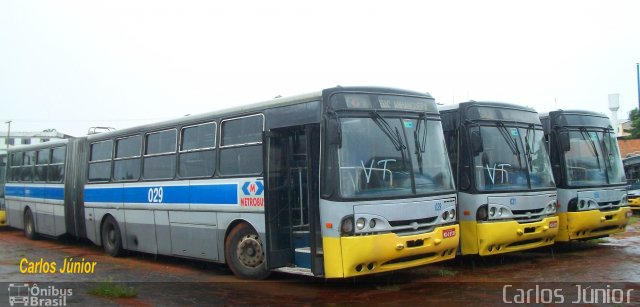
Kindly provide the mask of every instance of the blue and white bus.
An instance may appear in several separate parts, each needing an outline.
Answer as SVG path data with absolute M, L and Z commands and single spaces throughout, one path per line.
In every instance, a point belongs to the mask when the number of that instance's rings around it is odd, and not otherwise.
M 6 176 L 7 154 L 0 154 L 0 227 L 7 225 L 5 208 L 4 185 L 6 180 Z
M 443 138 L 440 117 L 434 99 L 428 94 L 393 89 L 366 87 L 336 87 L 311 94 L 274 100 L 242 107 L 46 144 L 21 147 L 10 151 L 9 180 L 6 188 L 8 217 L 11 226 L 23 229 L 28 237 L 70 235 L 87 238 L 115 257 L 127 250 L 192 258 L 225 263 L 241 278 L 266 278 L 271 270 L 275 269 L 331 278 L 342 278 L 402 269 L 453 258 L 459 242 L 455 188 Z

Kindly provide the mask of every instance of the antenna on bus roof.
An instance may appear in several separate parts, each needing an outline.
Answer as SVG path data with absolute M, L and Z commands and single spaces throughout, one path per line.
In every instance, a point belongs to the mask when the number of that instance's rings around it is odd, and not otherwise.
M 112 127 L 90 127 L 88 130 L 88 131 L 87 135 L 91 135 L 101 133 L 115 131 L 116 129 Z

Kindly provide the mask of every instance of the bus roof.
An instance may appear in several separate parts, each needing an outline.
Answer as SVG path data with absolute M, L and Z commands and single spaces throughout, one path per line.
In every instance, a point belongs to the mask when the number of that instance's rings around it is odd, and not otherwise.
M 54 140 L 38 144 L 22 145 L 10 148 L 9 149 L 9 153 L 14 152 L 19 152 L 23 151 L 36 150 L 46 148 L 58 147 L 64 145 L 66 145 L 69 141 L 69 139 L 56 139 L 58 140 Z
M 150 130 L 163 127 L 202 122 L 218 117 L 232 117 L 245 115 L 260 112 L 266 109 L 293 105 L 306 102 L 317 101 L 321 99 L 324 95 L 330 95 L 335 92 L 382 92 L 392 94 L 417 95 L 433 98 L 429 93 L 423 93 L 399 89 L 382 87 L 346 87 L 338 86 L 319 91 L 298 95 L 286 97 L 280 97 L 260 102 L 218 110 L 200 114 L 185 116 L 169 120 L 137 126 L 129 127 L 124 129 L 95 134 L 87 136 L 88 140 L 104 139 L 112 137 L 136 133 L 142 130 Z
M 516 109 L 533 112 L 537 112 L 533 108 L 526 106 L 510 103 L 501 102 L 493 101 L 479 101 L 469 100 L 471 101 L 464 102 L 448 105 L 442 105 L 438 107 L 441 112 L 444 111 L 455 110 L 462 107 L 475 106 L 479 106 L 498 107 L 505 108 Z

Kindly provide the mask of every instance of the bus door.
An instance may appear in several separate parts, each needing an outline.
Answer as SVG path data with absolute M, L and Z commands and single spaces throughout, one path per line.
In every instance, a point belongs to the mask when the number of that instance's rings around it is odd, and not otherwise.
M 317 175 L 317 160 L 313 164 L 309 154 L 310 142 L 309 135 L 317 131 L 310 126 L 298 126 L 271 130 L 265 133 L 264 139 L 265 161 L 265 200 L 267 264 L 270 269 L 294 265 L 301 268 L 311 269 L 314 273 L 319 269 L 311 263 L 316 261 L 318 248 L 316 243 L 317 223 L 312 221 L 317 217 L 317 201 L 311 196 L 317 188 L 310 188 L 318 184 L 309 184 L 310 180 L 318 181 L 312 177 Z

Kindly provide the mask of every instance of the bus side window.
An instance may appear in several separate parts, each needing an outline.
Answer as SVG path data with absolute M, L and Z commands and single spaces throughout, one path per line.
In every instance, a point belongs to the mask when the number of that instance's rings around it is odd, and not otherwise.
M 146 135 L 145 144 L 145 152 L 143 172 L 143 179 L 172 179 L 175 177 L 176 165 L 176 154 L 177 134 L 176 129 L 172 129 L 150 133 Z
M 110 181 L 111 173 L 111 162 L 113 147 L 113 140 L 107 140 L 105 141 L 98 142 L 91 144 L 90 151 L 88 175 L 88 182 L 105 182 Z
M 241 175 L 260 174 L 262 170 L 262 132 L 264 128 L 264 116 L 261 114 L 254 115 L 236 118 L 222 121 L 221 126 L 220 161 L 219 171 L 223 175 Z
M 212 122 L 193 126 L 185 127 L 181 130 L 179 160 L 178 170 L 180 178 L 186 178 L 209 177 L 213 176 L 215 170 L 216 154 L 215 149 L 217 126 L 216 122 Z

